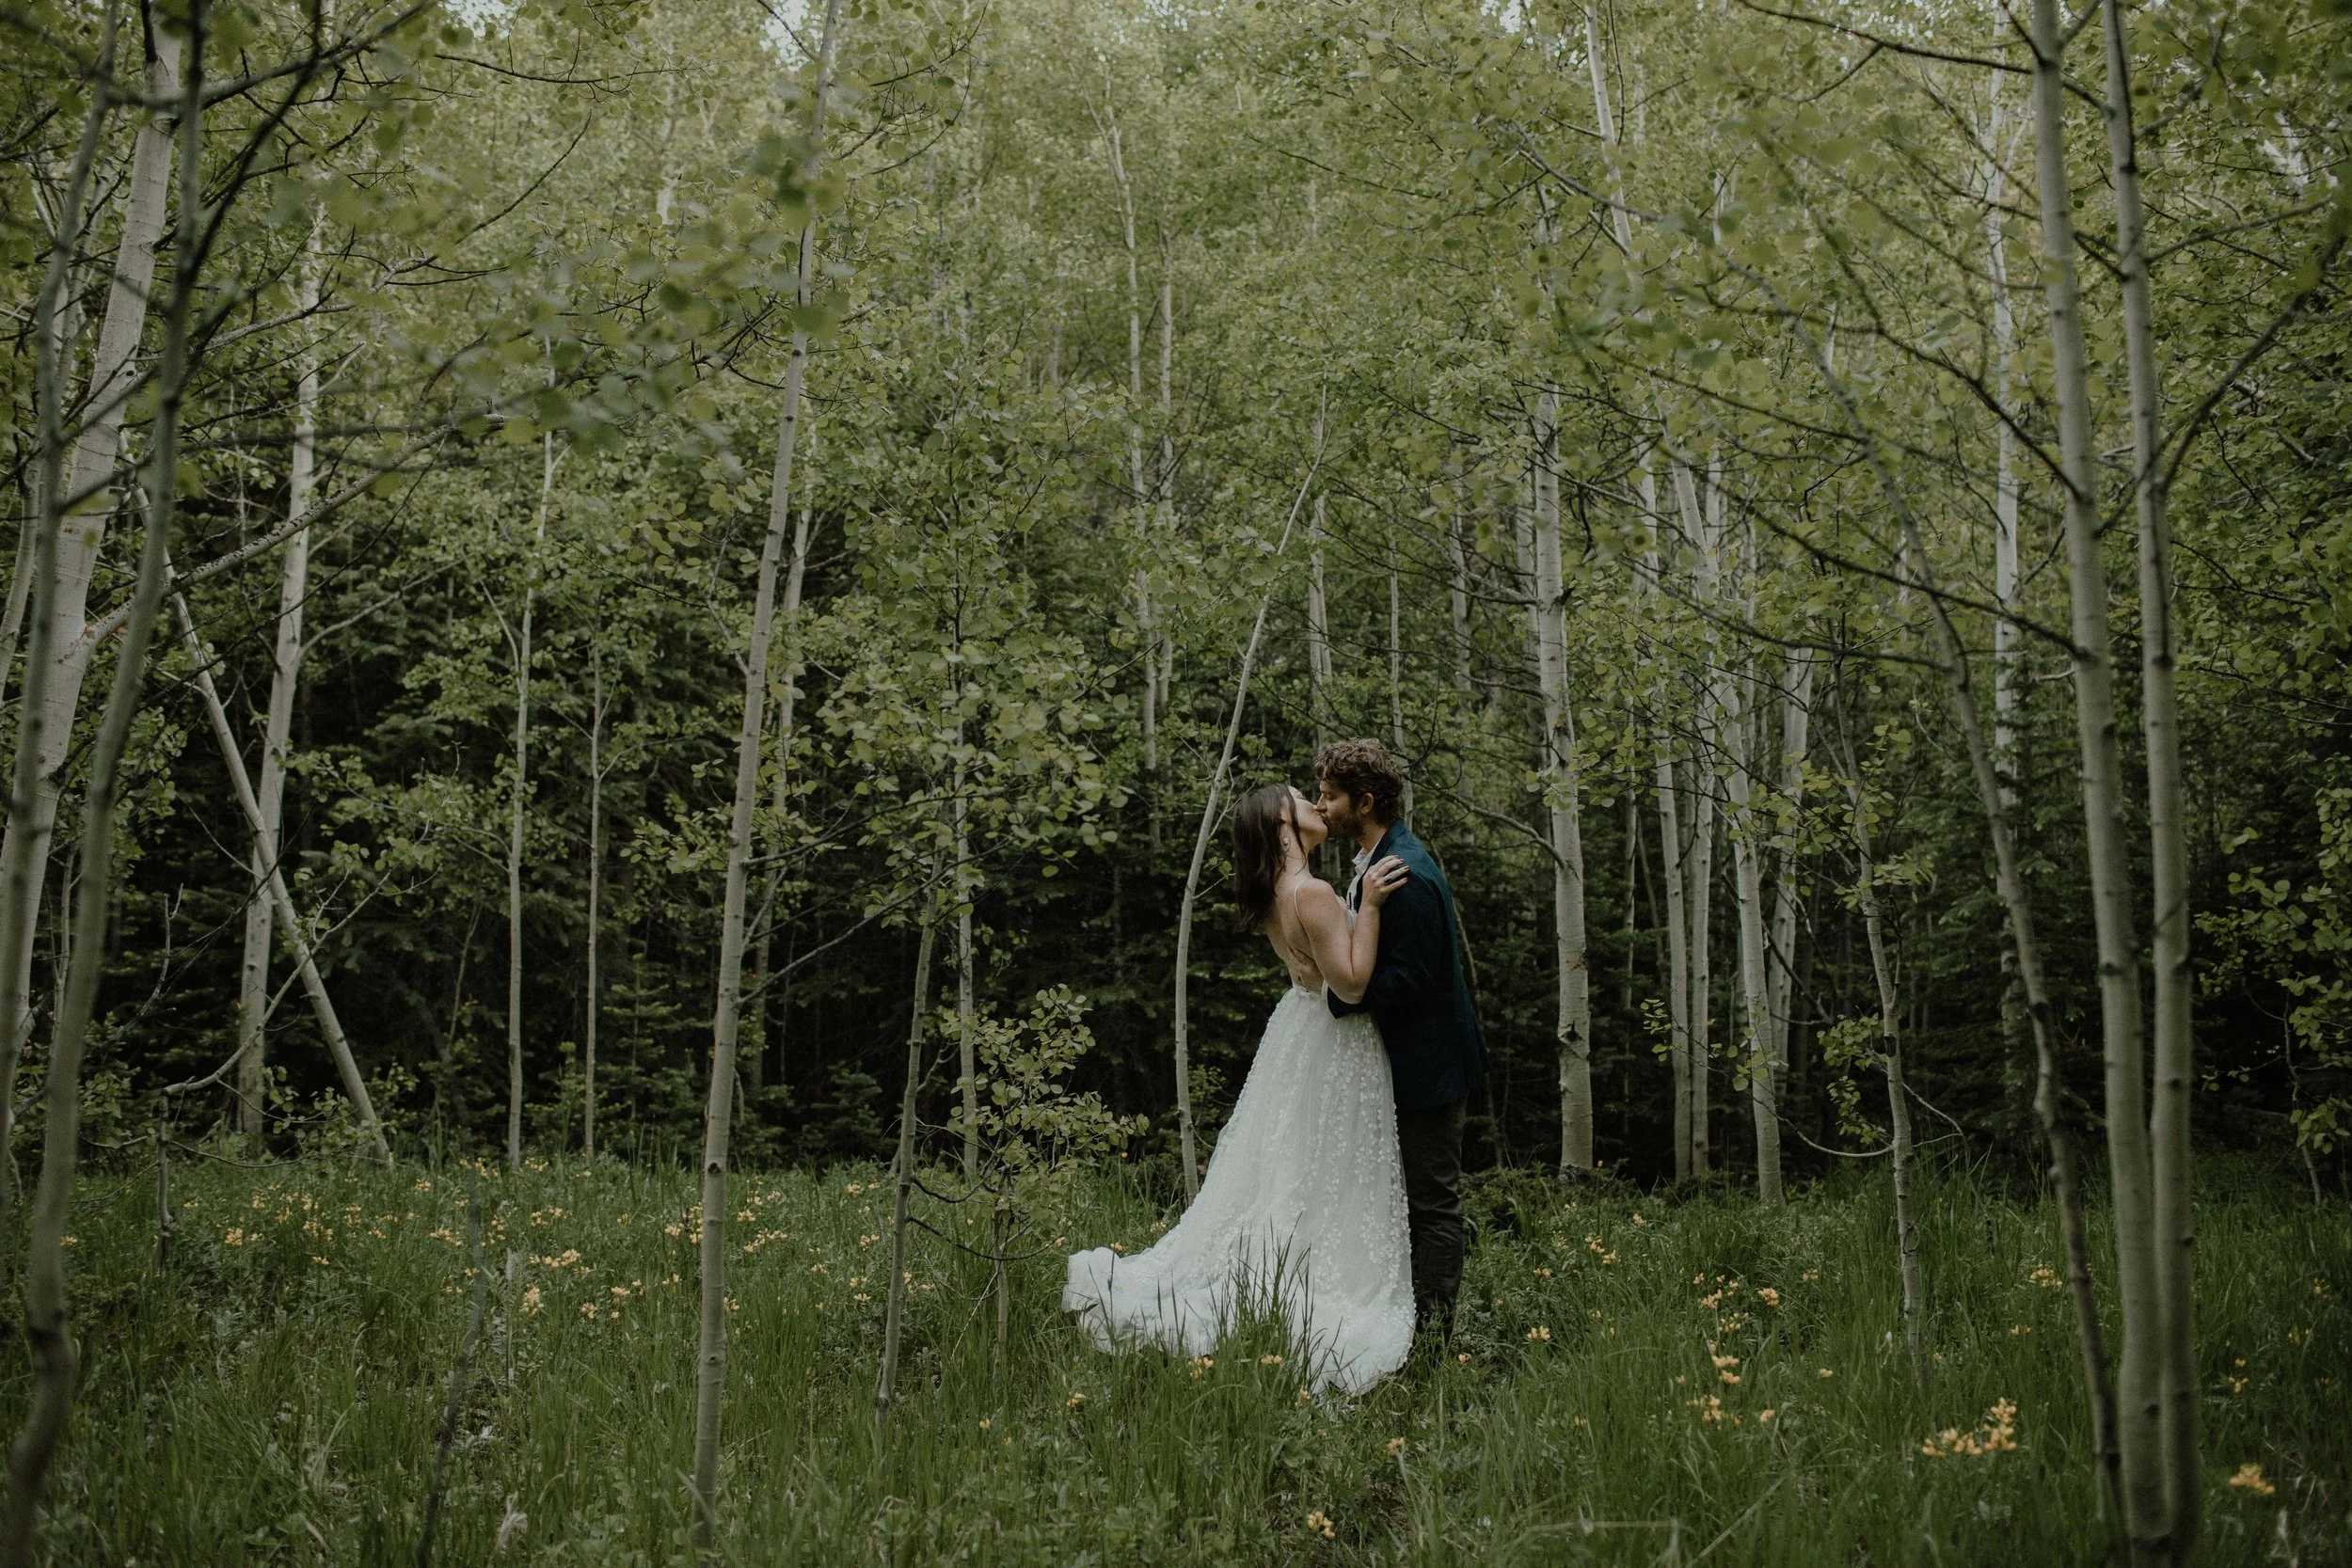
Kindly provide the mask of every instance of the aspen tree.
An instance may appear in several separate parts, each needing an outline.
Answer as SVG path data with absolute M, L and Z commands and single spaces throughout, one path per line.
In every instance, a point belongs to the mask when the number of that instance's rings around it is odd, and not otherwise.
M 78 1160 L 82 1059 L 105 953 L 104 935 L 113 902 L 114 854 L 123 755 L 145 684 L 148 649 L 166 586 L 179 474 L 179 442 L 195 303 L 206 240 L 200 163 L 206 9 L 203 0 L 190 0 L 183 87 L 173 131 L 180 139 L 179 224 L 154 375 L 155 409 L 145 477 L 145 525 L 132 604 L 90 759 L 80 848 L 79 895 L 73 911 L 74 938 L 55 1016 L 45 1085 L 44 1133 L 39 1180 L 31 1201 L 24 1274 L 24 1329 L 32 1364 L 32 1386 L 24 1422 L 8 1452 L 5 1494 L 0 1494 L 0 1557 L 12 1568 L 32 1568 L 40 1497 L 70 1414 L 78 1358 L 72 1329 L 63 1249 Z M 55 483 L 59 395 L 54 352 L 48 367 L 45 513 L 64 511 Z M 44 290 L 54 310 L 59 261 L 77 241 L 78 214 L 63 235 Z M 40 547 L 56 576 L 65 572 L 61 531 Z M 73 185 L 82 185 L 95 138 L 86 134 Z M 37 588 L 54 608 L 63 584 L 54 580 Z M 103 82 L 93 84 L 94 111 L 106 101 Z M 49 323 L 36 323 L 37 334 L 48 337 Z M 22 805 L 11 801 L 11 827 Z
M 590 641 L 592 685 L 589 744 L 590 816 L 585 947 L 585 990 L 582 1063 L 582 1146 L 584 1158 L 593 1164 L 596 1154 L 596 1069 L 601 1000 L 600 949 L 603 848 L 603 791 L 605 769 L 601 748 L 607 712 L 607 696 L 601 670 L 601 639 L 592 635 Z
M 1860 443 L 1899 529 L 1896 575 L 1904 590 L 1911 584 L 1904 568 L 1916 572 L 1934 625 L 1938 652 L 1994 852 L 1996 887 L 2010 923 L 2012 957 L 2036 1052 L 2037 1069 L 2033 1106 L 2048 1148 L 2091 1418 L 2093 1449 L 2111 1517 L 2124 1516 L 2115 1396 L 2093 1284 L 2077 1160 L 2058 1105 L 2056 1022 L 2015 831 L 2015 800 L 1981 721 L 1970 661 L 1944 595 L 1930 576 L 1931 561 L 1915 512 L 1872 429 L 1862 418 L 1857 399 L 1836 372 L 1826 341 L 1816 347 L 1817 366 Z M 1788 311 L 1788 319 L 1804 331 L 1801 316 Z
M 780 608 L 784 658 L 779 683 L 776 760 L 771 803 L 771 815 L 783 824 L 790 808 L 792 750 L 796 736 L 798 681 L 803 671 L 801 619 L 806 568 L 814 530 L 814 466 L 818 456 L 817 425 L 809 417 L 807 460 L 803 465 L 803 499 L 794 531 Z M 774 911 L 786 868 L 781 855 L 771 867 L 755 924 L 759 934 L 755 944 L 753 990 L 756 997 L 757 1040 L 760 1054 L 766 1054 L 775 1012 L 769 990 L 773 978 L 770 966 Z
M 1722 742 L 1720 715 L 1723 680 L 1710 638 L 1707 654 L 1711 668 L 1698 686 L 1700 705 L 1695 726 L 1697 742 L 1689 764 L 1692 816 L 1688 844 L 1683 859 L 1685 911 L 1689 920 L 1690 1149 L 1690 1172 L 1694 1178 L 1706 1175 L 1710 1167 L 1708 1073 L 1711 1054 L 1711 898 L 1714 878 L 1716 767 Z M 1712 603 L 1720 568 L 1719 503 L 1712 494 L 1702 500 L 1690 465 L 1680 464 L 1674 474 L 1686 528 L 1694 546 L 1691 573 L 1692 597 L 1703 607 Z
M 1701 1172 L 1693 1163 L 1692 1112 L 1695 1101 L 1692 1081 L 1704 1073 L 1704 1061 L 1695 1053 L 1691 1009 L 1690 928 L 1686 906 L 1685 837 L 1680 815 L 1678 770 L 1669 732 L 1661 718 L 1653 721 L 1651 749 L 1654 759 L 1655 798 L 1660 823 L 1661 871 L 1660 882 L 1665 914 L 1670 1058 L 1673 1074 L 1673 1121 L 1676 1180 L 1686 1180 Z M 1647 576 L 1654 595 L 1659 578 L 1654 565 Z
M 58 327 L 75 255 L 83 241 L 89 182 L 102 135 L 113 105 L 103 86 L 112 80 L 118 39 L 116 13 L 103 16 L 96 90 L 91 93 L 75 154 L 63 182 L 42 285 L 34 304 L 36 440 L 35 513 L 23 531 L 29 549 L 20 548 L 20 578 L 31 575 L 23 595 L 31 616 L 24 688 L 20 699 L 18 745 L 11 772 L 5 848 L 0 850 L 0 1038 L 10 1055 L 0 1072 L 0 1112 L 6 1112 L 30 1021 L 26 1010 L 29 956 L 38 911 L 40 866 L 32 857 L 44 706 L 41 687 L 50 673 L 49 643 L 60 533 L 68 506 L 65 413 L 70 341 Z M 17 1181 L 0 1180 L 0 1222 L 8 1219 Z M 27 956 L 22 969 L 7 957 L 20 946 Z M 0 1149 L 12 1126 L 0 1115 Z M 148 87 L 158 87 L 151 66 Z
M 1856 899 L 1862 913 L 1879 1004 L 1880 1057 L 1888 1094 L 1891 1133 L 1889 1154 L 1896 1210 L 1902 1314 L 1906 1344 L 1915 1380 L 1923 1389 L 1927 1383 L 1927 1365 L 1922 1345 L 1926 1303 L 1918 1253 L 1918 1230 L 1914 1191 L 1913 1141 L 1899 1034 L 1899 1000 L 1877 892 L 1878 864 L 1869 828 L 1871 811 L 1849 736 L 1841 737 L 1857 868 Z
M 1142 311 L 1135 193 L 1124 157 L 1123 134 L 1110 91 L 1106 74 L 1103 106 L 1096 114 L 1116 194 L 1123 248 L 1127 314 L 1128 407 L 1124 430 L 1129 488 L 1139 534 L 1150 536 L 1140 525 L 1150 517 L 1152 486 L 1146 476 L 1141 425 L 1143 399 Z M 1161 706 L 1160 628 L 1148 544 L 1136 575 L 1135 589 L 1143 679 L 1141 725 L 1146 780 L 1156 780 L 1158 766 L 1158 724 Z M 1147 801 L 1152 832 L 1157 837 L 1156 810 Z
M 262 1132 L 269 954 L 274 906 L 263 886 L 269 868 L 278 859 L 288 743 L 303 644 L 303 615 L 308 590 L 309 530 L 301 529 L 288 540 L 282 567 L 272 677 L 264 724 L 258 794 L 263 827 L 251 854 L 253 892 L 246 912 L 238 1015 L 239 1052 L 234 1092 L 240 1131 L 256 1137 Z M 314 487 L 315 420 L 320 387 L 316 344 L 306 341 L 299 353 L 295 402 L 288 473 L 288 519 L 295 522 L 308 515 Z M 305 318 L 311 316 L 319 306 L 317 231 L 314 225 L 297 277 L 297 308 Z
M 1149 558 L 1174 547 L 1176 523 L 1175 490 L 1177 473 L 1172 391 L 1174 347 L 1173 246 L 1164 236 L 1162 245 L 1163 271 L 1160 293 L 1159 415 L 1161 444 L 1159 470 L 1156 479 L 1159 537 L 1146 551 Z M 1164 603 L 1154 605 L 1160 664 L 1155 680 L 1162 713 L 1172 711 L 1175 640 L 1164 622 L 1168 609 Z M 1153 847 L 1157 848 L 1158 819 L 1155 810 L 1150 817 Z
M 727 1164 L 745 933 L 745 906 L 759 768 L 779 564 L 790 515 L 791 479 L 805 377 L 809 331 L 806 321 L 817 279 L 817 218 L 813 205 L 801 226 L 793 324 L 783 395 L 768 522 L 760 560 L 744 670 L 744 693 L 725 874 L 712 1056 L 703 1155 L 699 1257 L 701 1292 L 692 1476 L 698 1543 L 706 1550 L 712 1543 L 727 1334 L 723 1272 Z M 814 203 L 834 66 L 840 0 L 827 0 L 817 56 L 811 118 L 809 166 L 802 171 L 802 184 Z
M 2148 1122 L 2139 956 L 2123 816 L 2122 768 L 2088 360 L 2084 338 L 2065 129 L 2064 30 L 2056 0 L 2029 0 L 2037 190 L 2042 233 L 2042 262 L 2058 420 L 2063 520 L 2072 616 L 2070 629 L 2087 843 L 2100 977 L 2101 1017 L 2118 1285 L 2124 1328 L 2117 1376 L 2117 1432 L 2125 1530 L 2136 1561 L 2160 1562 L 2170 1558 L 2164 1408 L 2166 1360 Z
M 1460 508 L 1457 484 L 1456 503 L 1448 512 L 1448 545 L 1451 574 L 1449 595 L 1453 635 L 1454 684 L 1456 691 L 1466 697 L 1473 690 L 1471 632 L 1467 559 L 1464 536 L 1464 522 Z
M 1389 639 L 1389 673 L 1392 744 L 1395 755 L 1403 759 L 1407 753 L 1404 702 L 1404 661 L 1400 578 L 1393 530 L 1388 541 Z M 1409 775 L 1404 780 L 1400 800 L 1400 817 L 1409 824 L 1413 816 L 1414 786 Z
M 1752 657 L 1742 679 L 1728 686 L 1735 697 L 1725 726 L 1730 737 L 1726 784 L 1731 810 L 1741 986 L 1747 1033 L 1742 1055 L 1746 1068 L 1756 1150 L 1758 1198 L 1768 1208 L 1784 1203 L 1776 1073 L 1772 1037 L 1762 881 L 1765 845 L 1757 764 L 1759 704 Z
M 909 1201 L 913 1188 L 917 1093 L 922 1076 L 922 1055 L 935 935 L 935 915 L 929 889 L 924 892 L 904 1082 L 893 1173 L 893 1196 L 890 1274 L 885 1298 L 883 1338 L 874 1402 L 877 1440 L 888 1420 L 895 1394 L 907 1278 Z
M 1673 1078 L 1673 1130 L 1676 1180 L 1683 1181 L 1707 1170 L 1706 950 L 1708 938 L 1706 899 L 1693 896 L 1692 867 L 1679 805 L 1678 767 L 1662 709 L 1666 686 L 1660 682 L 1651 736 L 1661 845 L 1662 882 L 1668 934 L 1669 1053 Z M 1624 196 L 1619 119 L 1612 109 L 1597 8 L 1589 5 L 1582 9 L 1588 70 L 1597 133 L 1610 156 L 1612 234 L 1629 270 L 1634 259 L 1630 211 Z M 1650 452 L 1643 451 L 1638 482 L 1647 544 L 1636 572 L 1636 591 L 1652 601 L 1662 601 L 1667 557 L 1661 531 L 1664 520 Z M 1680 497 L 1690 482 L 1680 463 L 1669 463 L 1670 480 Z M 1706 871 L 1701 868 L 1698 888 L 1705 886 Z
M 2105 101 L 2117 224 L 2115 262 L 2120 287 L 2134 455 L 2142 655 L 2142 717 L 2146 756 L 2152 897 L 2153 1100 L 2148 1140 L 2154 1314 L 2144 1325 L 2125 1318 L 2126 1357 L 2135 1338 L 2154 1338 L 2166 1524 L 2158 1553 L 2185 1563 L 2199 1535 L 2202 1507 L 2194 1316 L 2194 1218 L 2190 1187 L 2189 1102 L 2193 1050 L 2188 866 L 2177 684 L 2178 633 L 2174 611 L 2161 375 L 2156 354 L 2150 270 L 2133 107 L 2129 31 L 2119 0 L 2100 0 L 2106 66 Z
M 1318 750 L 1330 739 L 1331 687 L 1333 676 L 1323 544 L 1326 534 L 1326 497 L 1319 493 L 1314 498 L 1310 521 L 1306 605 L 1310 664 L 1310 704 L 1315 746 Z M 1319 445 L 1322 434 L 1318 428 L 1316 438 Z
M 1542 771 L 1548 820 L 1548 847 L 1552 866 L 1556 996 L 1555 1039 L 1562 1139 L 1557 1173 L 1564 1181 L 1592 1166 L 1592 1097 L 1590 1076 L 1590 1009 L 1584 877 L 1574 720 L 1567 689 L 1557 440 L 1557 391 L 1548 386 L 1537 395 L 1534 454 L 1529 472 L 1534 502 L 1529 555 L 1531 634 L 1545 724 Z
M 952 828 L 954 838 L 955 872 L 951 886 L 955 901 L 957 1014 L 960 1064 L 959 1088 L 962 1119 L 962 1165 L 967 1180 L 977 1179 L 979 1160 L 977 1080 L 974 954 L 970 879 L 972 875 L 966 770 L 962 758 L 963 734 L 959 724 L 956 746 L 958 756 L 952 778 Z
M 295 958 L 297 972 L 346 1093 L 360 1118 L 363 1132 L 376 1159 L 389 1165 L 392 1159 L 369 1091 L 318 969 L 305 924 L 292 899 L 279 862 L 274 857 L 264 863 L 263 895 L 271 900 L 277 919 Z M 264 835 L 265 820 L 224 705 L 211 673 L 212 657 L 199 640 L 183 596 L 172 595 L 184 643 L 195 665 L 195 683 L 220 748 L 231 787 L 256 847 Z
M 59 798 L 92 641 L 83 636 L 92 573 L 115 504 L 114 475 L 123 420 L 143 375 L 137 354 L 146 320 L 174 159 L 175 125 L 160 112 L 140 122 L 135 135 L 114 266 L 92 362 L 84 416 L 62 476 L 51 488 L 61 512 L 50 566 L 36 562 L 20 711 L 16 794 L 0 850 L 0 875 L 10 905 L 0 924 L 0 1148 L 13 1139 L 15 1070 L 28 1035 L 34 937 Z M 183 41 L 151 7 L 140 10 L 147 97 L 167 100 L 178 87 Z
M 1801 846 L 1796 821 L 1803 805 L 1813 687 L 1817 661 L 1810 650 L 1792 646 L 1786 655 L 1782 711 L 1779 792 L 1784 824 L 1771 838 L 1776 849 L 1774 904 L 1768 960 L 1767 1024 L 1776 1072 L 1788 1072 L 1791 1008 L 1803 898 Z
M 514 634 L 516 713 L 513 744 L 514 773 L 510 792 L 506 876 L 509 945 L 506 1027 L 508 1041 L 508 1105 L 505 1156 L 509 1171 L 519 1171 L 521 1161 L 524 1071 L 522 993 L 524 969 L 522 880 L 529 784 L 531 675 L 535 593 L 555 472 L 560 461 L 550 433 L 541 435 L 541 476 L 530 552 L 525 565 L 525 587 L 517 632 Z

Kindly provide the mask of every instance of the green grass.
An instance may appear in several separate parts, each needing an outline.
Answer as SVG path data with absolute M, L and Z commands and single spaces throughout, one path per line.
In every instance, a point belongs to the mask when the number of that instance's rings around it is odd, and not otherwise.
M 1302 1398 L 1294 1358 L 1263 1324 L 1242 1331 L 1201 1370 L 1157 1354 L 1101 1357 L 1059 1317 L 1057 1256 L 1018 1269 L 1009 1371 L 997 1383 L 983 1265 L 918 1234 L 902 1399 L 879 1449 L 871 1418 L 887 1204 L 866 1168 L 741 1179 L 729 1234 L 734 1317 L 721 1519 L 725 1559 L 745 1563 L 1990 1563 L 2096 1561 L 2105 1541 L 2084 1450 L 2085 1409 L 2066 1294 L 2031 1277 L 2058 1259 L 2049 1212 L 1939 1180 L 1922 1190 L 1934 1376 L 1922 1395 L 1903 1357 L 1883 1180 L 1837 1182 L 1768 1216 L 1740 1196 L 1563 1197 L 1532 1177 L 1486 1180 L 1455 1358 L 1426 1356 L 1360 1399 Z M 493 1284 L 451 1468 L 437 1561 L 620 1564 L 686 1560 L 695 1285 L 689 1174 L 574 1163 L 509 1179 L 465 1169 L 177 1166 L 178 1237 L 167 1271 L 155 1271 L 152 1176 L 97 1178 L 84 1187 L 72 1258 L 86 1366 L 75 1422 L 51 1489 L 50 1554 L 69 1563 L 412 1562 L 446 1385 L 468 1316 L 470 1213 L 482 1213 Z M 2201 1221 L 2210 1562 L 2282 1561 L 2281 1529 L 2304 1564 L 2350 1562 L 2352 1243 L 2343 1213 L 2250 1179 L 2208 1180 Z M 1163 1212 L 1123 1167 L 1084 1188 L 1066 1245 L 1147 1243 Z M 1998 1400 L 2015 1402 L 2014 1449 L 1944 1458 L 1920 1451 L 1944 1428 L 1974 1433 Z M 0 1387 L 12 1424 L 26 1391 L 16 1369 Z M 2251 1462 L 2276 1493 L 2229 1484 Z

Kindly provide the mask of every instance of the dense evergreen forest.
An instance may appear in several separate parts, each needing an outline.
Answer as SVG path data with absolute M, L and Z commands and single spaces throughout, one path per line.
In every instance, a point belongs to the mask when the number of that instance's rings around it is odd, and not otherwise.
M 703 1164 L 706 1291 L 728 1179 L 895 1160 L 901 1205 L 916 1164 L 982 1164 L 978 1105 L 1053 1078 L 1057 1133 L 1172 1202 L 1238 1090 L 1282 965 L 1233 915 L 1223 813 L 1338 736 L 1377 736 L 1408 764 L 1407 816 L 1446 865 L 1494 1069 L 1470 1104 L 1470 1164 L 1518 1179 L 1763 1206 L 1894 1172 L 1889 1257 L 1920 1368 L 1917 1184 L 1962 1173 L 2069 1232 L 2083 1356 L 2110 1507 L 2141 1560 L 2174 1560 L 2199 1530 L 2190 1152 L 2263 1174 L 2340 1233 L 2352 1167 L 2352 449 L 2345 430 L 2352 14 L 2334 0 L 1547 3 L 499 0 L 20 0 L 0 8 L 0 379 L 9 531 L 0 723 L 13 771 L 0 886 L 9 1243 L 34 1351 L 5 1544 L 22 1549 L 72 1377 L 64 1265 L 76 1182 L 191 1161 Z M 709 1391 L 693 1475 L 708 1495 L 719 1427 Z

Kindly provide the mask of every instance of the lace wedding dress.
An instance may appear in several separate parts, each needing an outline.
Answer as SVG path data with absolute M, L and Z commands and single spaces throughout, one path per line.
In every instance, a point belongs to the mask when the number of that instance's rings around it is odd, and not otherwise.
M 1071 1256 L 1063 1299 L 1105 1351 L 1153 1345 L 1189 1356 L 1207 1354 L 1242 1310 L 1282 1315 L 1312 1385 L 1358 1392 L 1403 1364 L 1415 1333 L 1408 1238 L 1389 1063 L 1375 1028 L 1368 1017 L 1333 1020 L 1322 992 L 1294 986 L 1275 1008 L 1233 1113 L 1217 1143 L 1197 1198 L 1173 1228 L 1149 1250 L 1125 1259 L 1103 1247 Z

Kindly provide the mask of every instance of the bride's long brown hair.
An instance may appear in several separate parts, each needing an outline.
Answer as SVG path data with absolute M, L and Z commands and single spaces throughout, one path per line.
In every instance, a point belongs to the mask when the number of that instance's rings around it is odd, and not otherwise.
M 1271 915 L 1284 863 L 1284 828 L 1295 830 L 1296 797 L 1287 784 L 1268 784 L 1247 793 L 1236 804 L 1233 819 L 1233 854 L 1236 900 L 1246 926 L 1251 929 L 1262 929 Z

